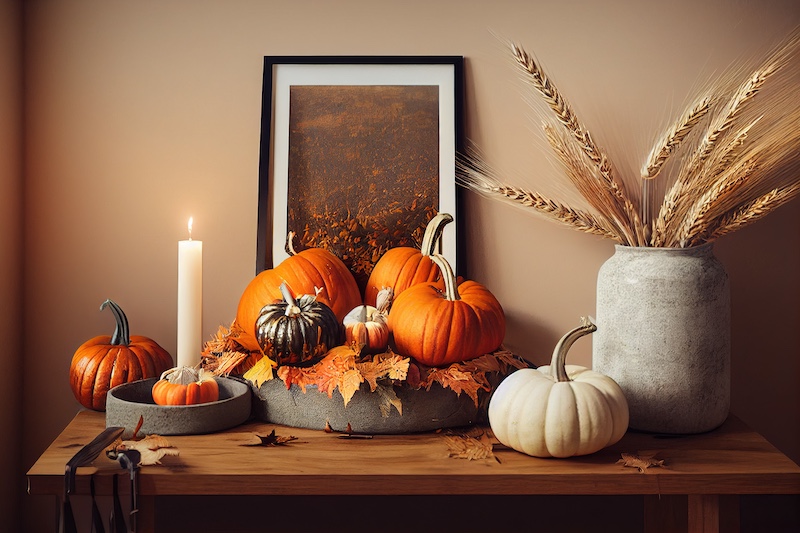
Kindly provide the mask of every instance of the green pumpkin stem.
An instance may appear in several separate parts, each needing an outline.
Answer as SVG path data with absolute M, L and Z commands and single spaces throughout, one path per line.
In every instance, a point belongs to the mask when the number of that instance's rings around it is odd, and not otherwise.
M 581 325 L 568 332 L 560 339 L 555 348 L 552 357 L 550 367 L 550 375 L 556 378 L 557 382 L 564 382 L 571 381 L 567 374 L 565 366 L 566 357 L 569 350 L 576 340 L 585 335 L 593 333 L 597 328 L 590 318 L 581 317 Z
M 441 254 L 434 254 L 429 257 L 440 269 L 445 287 L 445 298 L 450 301 L 456 301 L 461 299 L 459 294 L 455 275 L 449 262 Z
M 423 256 L 431 256 L 437 252 L 436 248 L 439 246 L 440 240 L 446 225 L 454 220 L 451 214 L 445 213 L 438 213 L 435 217 L 430 220 L 424 233 L 421 248 L 421 252 Z
M 112 345 L 121 345 L 126 346 L 130 344 L 130 337 L 129 326 L 127 318 L 120 306 L 108 298 L 101 304 L 100 309 L 101 311 L 108 307 L 111 309 L 115 319 L 115 330 L 111 338 L 110 343 Z

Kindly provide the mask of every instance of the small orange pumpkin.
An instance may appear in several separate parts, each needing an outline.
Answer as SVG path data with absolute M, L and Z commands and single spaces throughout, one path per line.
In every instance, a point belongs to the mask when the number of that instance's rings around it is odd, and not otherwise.
M 192 405 L 217 401 L 219 397 L 219 388 L 214 376 L 206 372 L 202 369 L 198 370 L 189 367 L 171 368 L 164 372 L 159 380 L 152 387 L 152 397 L 157 405 Z
M 408 288 L 419 283 L 436 281 L 440 276 L 439 268 L 431 261 L 430 256 L 435 253 L 445 226 L 453 221 L 453 217 L 446 213 L 439 213 L 427 224 L 420 249 L 409 247 L 397 247 L 389 249 L 377 262 L 371 273 L 366 286 L 364 302 L 368 305 L 376 306 L 378 292 L 385 287 L 391 288 L 395 298 Z
M 359 347 L 363 353 L 379 353 L 385 351 L 388 345 L 389 336 L 388 315 L 388 310 L 392 300 L 392 289 L 384 288 L 378 293 L 376 306 L 360 305 L 347 314 L 343 320 L 347 345 Z
M 128 320 L 121 308 L 111 300 L 106 300 L 100 307 L 101 311 L 108 307 L 114 315 L 116 326 L 112 336 L 104 335 L 95 337 L 82 344 L 74 353 L 70 366 L 70 386 L 77 400 L 86 408 L 98 411 L 105 411 L 107 392 L 117 385 L 157 376 L 174 365 L 171 355 L 153 340 L 147 337 L 130 335 Z
M 339 321 L 352 309 L 361 303 L 361 294 L 354 277 L 345 264 L 331 252 L 320 248 L 309 248 L 297 253 L 292 246 L 293 232 L 288 239 L 290 256 L 274 268 L 262 271 L 246 287 L 240 299 L 236 316 L 236 324 L 245 332 L 240 341 L 250 351 L 259 351 L 256 328 L 256 324 L 263 306 L 282 300 L 281 284 L 285 282 L 293 295 L 316 294 L 318 300 L 331 308 Z
M 445 288 L 444 292 L 433 283 L 424 283 L 412 286 L 399 295 L 393 304 L 389 316 L 389 323 L 398 353 L 412 357 L 421 363 L 430 366 L 442 366 L 471 359 L 494 351 L 501 345 L 505 334 L 505 319 L 502 306 L 488 289 L 475 281 L 467 280 L 457 286 L 451 266 L 442 255 L 432 255 L 431 259 L 441 268 Z

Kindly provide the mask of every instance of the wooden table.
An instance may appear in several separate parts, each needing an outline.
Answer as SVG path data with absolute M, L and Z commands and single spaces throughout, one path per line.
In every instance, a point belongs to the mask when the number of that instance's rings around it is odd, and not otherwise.
M 644 495 L 644 531 L 711 531 L 738 530 L 738 494 L 800 494 L 800 467 L 733 416 L 720 429 L 703 435 L 665 438 L 631 431 L 618 444 L 590 456 L 568 459 L 536 459 L 500 446 L 493 459 L 469 460 L 449 457 L 447 432 L 370 438 L 343 438 L 338 434 L 251 422 L 218 434 L 167 437 L 181 451 L 178 457 L 166 457 L 161 466 L 143 466 L 139 475 L 139 532 L 158 531 L 154 510 L 160 498 L 173 496 L 200 497 L 211 495 L 293 496 L 362 495 Z M 28 471 L 29 494 L 62 497 L 64 466 L 71 456 L 104 428 L 104 413 L 81 411 Z M 111 478 L 125 475 L 117 463 L 102 455 L 92 465 L 78 469 L 77 493 L 89 494 L 89 479 L 94 476 L 97 494 L 111 494 Z M 648 468 L 645 473 L 618 463 L 622 453 L 653 454 L 665 461 L 664 466 Z M 256 435 L 268 435 L 274 428 L 278 436 L 294 436 L 298 439 L 279 447 L 246 446 L 260 441 Z

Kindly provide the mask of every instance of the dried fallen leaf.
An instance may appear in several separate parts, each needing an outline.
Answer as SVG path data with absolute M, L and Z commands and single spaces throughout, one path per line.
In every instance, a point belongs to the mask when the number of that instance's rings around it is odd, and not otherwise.
M 274 428 L 269 435 L 263 436 L 256 434 L 260 441 L 261 442 L 250 444 L 246 444 L 246 446 L 258 446 L 273 447 L 278 446 L 285 445 L 290 442 L 299 439 L 294 436 L 288 436 L 288 437 L 277 435 Z
M 480 432 L 476 435 L 466 434 L 449 434 L 443 435 L 448 445 L 448 457 L 471 460 L 494 459 L 499 462 L 493 452 L 493 442 L 491 437 L 485 432 Z
M 378 384 L 375 390 L 379 395 L 380 399 L 379 409 L 383 418 L 388 418 L 391 412 L 392 405 L 396 410 L 402 417 L 402 402 L 395 392 L 394 387 L 390 384 L 386 385 Z
M 151 434 L 140 440 L 130 440 L 122 441 L 114 446 L 113 453 L 124 452 L 130 450 L 137 450 L 140 454 L 141 458 L 139 464 L 143 466 L 161 464 L 161 459 L 166 456 L 175 456 L 179 455 L 179 450 L 170 443 L 165 437 L 155 434 Z
M 620 454 L 622 458 L 617 461 L 616 464 L 621 464 L 625 467 L 637 468 L 640 473 L 647 473 L 647 469 L 653 467 L 664 467 L 665 460 L 655 460 L 655 454 L 645 456 L 641 456 L 637 454 L 624 453 Z

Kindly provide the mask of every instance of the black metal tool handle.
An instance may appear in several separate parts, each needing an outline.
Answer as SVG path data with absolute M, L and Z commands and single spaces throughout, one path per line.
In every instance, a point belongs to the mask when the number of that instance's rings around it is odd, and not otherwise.
M 65 470 L 65 494 L 71 494 L 75 489 L 75 481 L 76 471 L 78 467 L 88 465 L 107 447 L 123 434 L 125 427 L 109 427 L 99 434 L 88 444 L 82 448 L 66 463 Z

